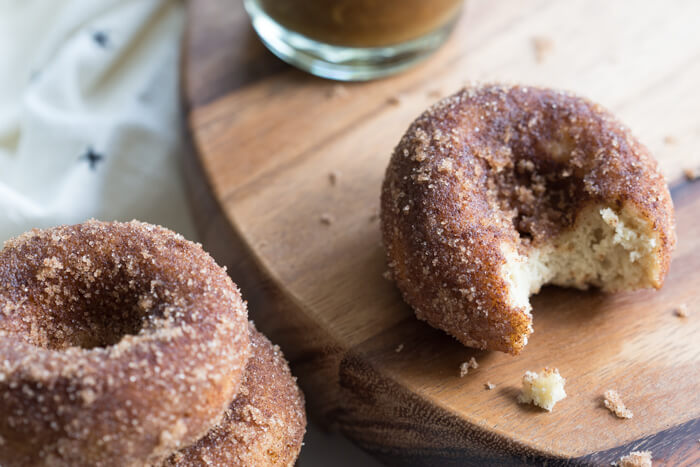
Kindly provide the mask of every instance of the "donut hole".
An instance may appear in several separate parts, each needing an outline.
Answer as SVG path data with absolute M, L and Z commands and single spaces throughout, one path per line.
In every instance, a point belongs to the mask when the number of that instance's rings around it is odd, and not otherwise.
M 488 184 L 491 198 L 496 200 L 499 210 L 509 217 L 521 240 L 527 244 L 537 244 L 547 240 L 573 224 L 577 205 L 584 196 L 581 187 L 583 183 L 564 162 L 539 159 L 528 152 L 520 153 L 513 153 L 517 156 L 510 170 L 492 170 Z M 515 151 L 509 148 L 509 152 Z
M 32 344 L 54 350 L 59 350 L 71 347 L 79 347 L 84 349 L 103 348 L 117 344 L 127 335 L 136 335 L 144 328 L 145 315 L 130 298 L 122 300 L 118 299 L 113 303 L 108 301 L 98 301 L 91 303 L 85 303 L 70 310 L 62 310 L 57 313 L 52 313 L 41 331 L 41 340 Z
M 0 322 L 0 329 L 15 332 L 19 337 L 35 346 L 52 350 L 63 350 L 70 347 L 77 347 L 85 349 L 104 348 L 117 344 L 126 336 L 136 336 L 154 320 L 162 317 L 166 305 L 159 297 L 163 290 L 162 281 L 152 280 L 153 272 L 144 270 L 138 265 L 131 264 L 127 267 L 119 262 L 108 263 L 97 269 L 78 268 L 73 258 L 63 259 L 49 257 L 42 260 L 40 268 L 25 270 L 25 276 L 34 276 L 35 286 L 26 289 L 29 293 L 13 301 L 20 304 Z
M 147 316 L 132 295 L 118 292 L 114 293 L 105 290 L 106 293 L 97 293 L 96 298 L 86 299 L 68 306 L 46 307 L 42 302 L 48 297 L 38 297 L 37 305 L 25 307 L 28 313 L 22 318 L 33 321 L 30 331 L 22 334 L 29 343 L 40 347 L 53 350 L 61 350 L 71 347 L 90 349 L 98 347 L 108 347 L 119 343 L 125 336 L 138 334 L 144 327 Z

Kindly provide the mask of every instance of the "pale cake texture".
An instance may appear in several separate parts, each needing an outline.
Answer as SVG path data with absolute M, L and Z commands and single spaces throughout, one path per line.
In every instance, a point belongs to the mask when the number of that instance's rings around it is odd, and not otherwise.
M 626 212 L 617 214 L 610 208 L 603 205 L 593 205 L 581 211 L 573 229 L 540 246 L 533 246 L 523 255 L 514 250 L 505 251 L 506 260 L 501 273 L 508 283 L 510 292 L 510 302 L 516 306 L 531 311 L 529 296 L 538 292 L 546 284 L 585 289 L 593 286 L 607 292 L 613 292 L 654 285 L 654 278 L 659 276 L 661 266 L 653 254 L 657 240 L 652 227 L 639 220 L 639 216 Z
M 435 104 L 412 123 L 395 149 L 385 175 L 381 201 L 382 234 L 391 276 L 418 318 L 449 333 L 468 346 L 518 354 L 533 331 L 529 297 L 547 284 L 584 289 L 592 286 L 610 292 L 662 286 L 675 242 L 673 207 L 666 183 L 654 159 L 623 125 L 601 106 L 566 92 L 517 86 L 488 85 L 469 87 Z
M 548 411 L 552 411 L 556 403 L 562 400 L 567 396 L 564 388 L 565 384 L 565 379 L 560 376 L 557 368 L 546 368 L 539 373 L 527 371 L 523 377 L 522 382 L 522 389 L 517 401 L 524 403 L 531 403 Z

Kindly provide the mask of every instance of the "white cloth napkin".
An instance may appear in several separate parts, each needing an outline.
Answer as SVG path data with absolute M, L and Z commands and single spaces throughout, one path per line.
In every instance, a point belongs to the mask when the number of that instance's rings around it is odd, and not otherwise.
M 194 233 L 184 193 L 179 159 L 182 152 L 178 94 L 178 53 L 183 20 L 183 2 L 174 0 L 0 0 L 0 242 L 31 228 L 79 222 L 91 217 L 103 220 L 129 220 L 134 218 L 163 225 L 193 239 Z
M 32 228 L 80 222 L 92 217 L 103 220 L 141 220 L 164 225 L 194 240 L 195 235 L 183 187 L 180 159 L 183 155 L 178 86 L 178 58 L 183 19 L 183 2 L 178 0 L 0 0 L 0 242 Z M 332 464 L 339 466 L 379 465 L 339 436 L 322 433 L 311 424 L 299 464 L 308 467 Z

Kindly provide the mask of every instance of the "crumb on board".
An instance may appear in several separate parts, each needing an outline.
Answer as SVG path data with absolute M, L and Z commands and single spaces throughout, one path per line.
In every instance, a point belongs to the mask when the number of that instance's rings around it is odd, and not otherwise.
M 522 378 L 522 386 L 521 393 L 518 397 L 519 403 L 531 403 L 548 411 L 551 411 L 556 403 L 567 396 L 564 389 L 565 379 L 561 377 L 557 368 L 545 368 L 539 373 L 535 373 L 528 370 Z
M 376 211 L 369 216 L 369 222 L 374 222 L 378 220 L 379 218 L 379 213 Z
M 543 36 L 534 36 L 532 39 L 532 43 L 534 50 L 536 63 L 540 63 L 544 62 L 554 49 L 554 42 L 551 38 Z
M 665 144 L 672 145 L 677 143 L 677 139 L 672 135 L 666 135 L 663 139 L 663 141 Z
M 395 348 L 395 352 L 398 353 L 400 353 L 404 348 L 404 344 L 402 343 Z
M 477 369 L 479 366 L 474 357 L 471 357 L 469 361 L 463 362 L 460 366 L 460 376 L 461 378 L 467 375 L 469 371 L 470 367 L 472 369 Z
M 397 95 L 393 95 L 387 98 L 387 103 L 394 106 L 397 106 L 401 104 L 401 98 Z
M 338 182 L 340 175 L 341 174 L 337 171 L 331 171 L 328 175 L 328 179 L 331 186 L 336 186 Z
M 434 89 L 427 92 L 427 97 L 436 99 L 442 97 L 443 93 L 444 92 L 440 89 Z
M 390 270 L 386 270 L 382 275 L 383 278 L 389 281 L 392 281 L 393 279 L 393 278 L 392 274 Z
M 633 418 L 633 412 L 626 407 L 617 391 L 611 389 L 604 392 L 604 404 L 607 409 L 619 418 L 629 419 Z
M 620 467 L 652 467 L 652 455 L 651 451 L 634 451 L 629 454 L 620 458 L 617 462 L 611 464 Z
M 683 168 L 683 173 L 687 180 L 692 181 L 699 179 L 700 179 L 700 168 L 685 168 L 684 170 Z
M 340 98 L 345 97 L 350 94 L 346 86 L 339 84 L 334 84 L 327 92 L 327 97 L 332 98 Z
M 682 303 L 677 306 L 674 310 L 674 314 L 678 317 L 685 318 L 689 316 L 689 312 L 688 307 L 685 303 Z
M 485 388 L 488 390 L 491 390 L 495 388 L 496 386 L 496 385 L 490 382 L 486 382 L 485 384 Z
M 334 220 L 333 216 L 327 213 L 325 213 L 320 216 L 320 222 L 325 225 L 331 225 L 334 221 Z

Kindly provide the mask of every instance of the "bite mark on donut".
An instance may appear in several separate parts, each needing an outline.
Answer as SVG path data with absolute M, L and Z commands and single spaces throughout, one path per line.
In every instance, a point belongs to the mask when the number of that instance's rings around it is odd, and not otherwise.
M 657 245 L 657 238 L 652 227 L 640 220 L 640 216 L 627 212 L 628 208 L 616 213 L 610 206 L 597 204 L 583 209 L 578 215 L 573 227 L 546 243 L 536 246 L 532 246 L 521 254 L 514 250 L 504 251 L 506 262 L 503 266 L 503 275 L 508 279 L 512 303 L 530 311 L 529 296 L 538 293 L 545 284 L 576 288 L 583 290 L 594 287 L 611 292 L 637 288 L 659 286 L 660 266 L 654 253 Z

